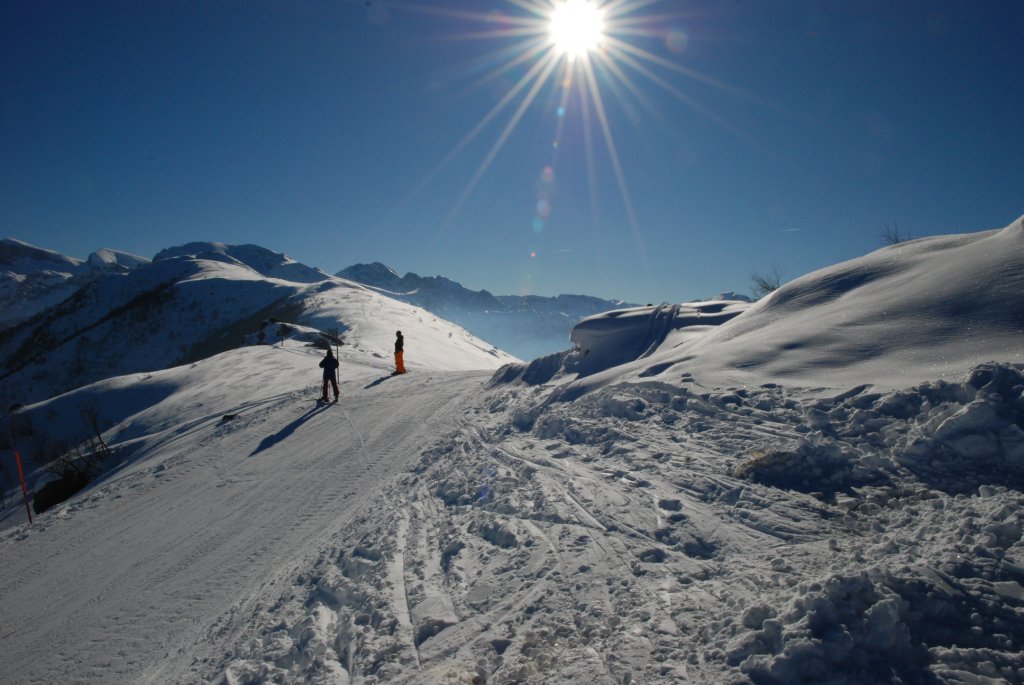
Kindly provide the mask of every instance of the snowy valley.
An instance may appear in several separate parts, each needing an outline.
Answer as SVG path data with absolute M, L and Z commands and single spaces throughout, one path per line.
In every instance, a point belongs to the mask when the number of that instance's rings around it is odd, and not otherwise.
M 348 279 L 323 274 L 267 250 L 207 243 L 182 246 L 98 279 L 0 334 L 5 397 L 26 403 L 11 426 L 33 490 L 53 476 L 31 459 L 48 443 L 74 444 L 90 433 L 81 411 L 90 408 L 115 456 L 84 490 L 27 522 L 10 449 L 2 456 L 0 529 L 0 681 L 119 683 L 879 683 L 1018 683 L 1024 679 L 1024 216 L 1002 230 L 908 241 L 801 277 L 755 303 L 731 300 L 613 309 L 584 318 L 572 330 L 572 349 L 521 361 L 436 314 Z M 319 405 L 319 359 L 337 343 L 342 395 L 338 404 Z M 397 329 L 405 332 L 408 374 L 391 376 L 390 345 Z

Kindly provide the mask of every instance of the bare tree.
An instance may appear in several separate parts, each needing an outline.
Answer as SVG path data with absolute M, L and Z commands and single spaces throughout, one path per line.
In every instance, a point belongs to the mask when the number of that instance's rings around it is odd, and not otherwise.
M 911 232 L 900 228 L 898 224 L 885 224 L 883 228 L 879 233 L 885 245 L 894 245 L 914 239 Z
M 784 277 L 784 271 L 777 265 L 772 263 L 767 271 L 763 272 L 755 270 L 751 272 L 752 288 L 752 292 L 755 298 L 758 299 L 776 290 L 782 285 Z
M 34 455 L 35 462 L 57 477 L 42 486 L 35 494 L 33 506 L 37 514 L 69 498 L 87 485 L 107 467 L 107 463 L 114 455 L 114 451 L 105 441 L 102 435 L 103 429 L 97 408 L 91 405 L 81 408 L 81 415 L 88 429 L 84 437 L 71 440 L 55 439 L 44 433 L 33 433 L 35 446 Z

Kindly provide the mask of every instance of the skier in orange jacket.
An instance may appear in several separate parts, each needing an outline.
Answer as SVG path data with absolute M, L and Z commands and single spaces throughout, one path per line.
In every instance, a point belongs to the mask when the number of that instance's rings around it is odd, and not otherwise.
M 404 339 L 401 331 L 396 331 L 395 352 L 395 365 L 396 367 L 395 374 L 402 374 L 407 373 L 404 364 Z

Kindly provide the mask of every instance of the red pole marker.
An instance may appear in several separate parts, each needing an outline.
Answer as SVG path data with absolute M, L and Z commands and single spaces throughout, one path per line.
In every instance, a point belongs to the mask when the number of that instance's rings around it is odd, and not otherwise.
M 14 453 L 16 459 L 17 467 L 23 493 L 24 502 L 28 516 L 29 523 L 32 524 L 32 514 L 29 506 L 28 495 L 21 462 L 19 453 L 16 449 Z

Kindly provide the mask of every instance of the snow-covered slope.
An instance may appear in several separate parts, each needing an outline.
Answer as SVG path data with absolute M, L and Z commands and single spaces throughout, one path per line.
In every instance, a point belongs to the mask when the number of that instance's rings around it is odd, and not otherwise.
M 736 377 L 771 378 L 776 382 L 834 386 L 853 381 L 870 381 L 889 387 L 954 376 L 972 365 L 993 359 L 1022 362 L 1024 355 L 1024 216 L 1003 229 L 973 234 L 924 238 L 891 246 L 870 254 L 796 279 L 755 304 L 741 317 L 716 330 L 682 353 L 696 355 L 690 365 L 697 374 L 700 366 L 740 371 Z
M 627 305 L 622 302 L 581 295 L 560 295 L 555 297 L 494 295 L 485 290 L 473 291 L 443 276 L 423 277 L 410 272 L 401 277 L 392 269 L 380 263 L 354 265 L 338 272 L 338 276 L 368 285 L 389 296 L 424 308 L 464 327 L 475 335 L 523 359 L 531 359 L 568 348 L 571 329 L 582 318 Z
M 53 251 L 35 247 L 19 240 L 5 238 L 0 243 L 0 330 L 13 326 L 64 300 L 89 282 L 109 273 L 122 273 L 147 263 L 147 259 L 115 250 L 103 249 L 91 254 L 85 262 Z
M 108 442 L 121 451 L 104 479 L 27 525 L 12 487 L 0 512 L 0 604 L 10 628 L 0 633 L 0 682 L 166 683 L 483 683 L 982 684 L 1022 682 L 1024 675 L 1024 367 L 1011 327 L 1024 295 L 1018 283 L 1019 221 L 1006 230 L 906 245 L 808 275 L 760 303 L 716 302 L 622 310 L 577 326 L 578 350 L 491 372 L 422 368 L 392 378 L 387 347 L 397 323 L 432 364 L 451 360 L 454 347 L 441 322 L 350 283 L 300 285 L 306 327 L 345 320 L 339 404 L 316 406 L 319 351 L 303 343 L 305 329 L 272 345 L 232 349 L 177 368 L 107 379 L 25 408 L 22 444 L 79 426 L 81 407 L 96 407 Z M 905 322 L 889 316 L 872 334 L 890 342 L 858 358 L 854 342 L 828 329 L 865 318 L 873 299 L 927 331 L 989 319 L 976 352 L 957 335 L 906 337 Z M 762 345 L 786 356 L 785 365 L 736 366 Z M 986 272 L 994 297 L 970 287 Z M 943 377 L 906 381 L 928 373 L 936 359 Z M 439 331 L 410 335 L 408 323 Z M 903 345 L 921 343 L 912 359 Z
M 0 334 L 0 353 L 4 361 L 2 387 L 9 404 L 33 402 L 113 375 L 161 369 L 196 360 L 241 344 L 245 336 L 259 329 L 261 321 L 271 317 L 344 335 L 346 345 L 370 349 L 383 358 L 389 357 L 396 330 L 403 330 L 408 341 L 407 364 L 414 369 L 425 364 L 437 369 L 494 368 L 514 358 L 477 339 L 455 325 L 440 320 L 421 309 L 385 297 L 356 284 L 327 276 L 315 283 L 299 283 L 268 277 L 228 254 L 206 252 L 207 257 L 158 255 L 158 260 L 130 272 L 93 281 L 66 300 L 32 320 Z M 271 273 L 287 272 L 307 277 L 301 265 L 288 263 L 282 269 L 272 259 L 256 265 Z M 445 341 L 445 355 L 423 354 L 436 347 L 422 345 L 423 339 Z M 246 249 L 228 250 L 248 257 L 264 258 L 263 251 Z
M 673 384 L 691 377 L 708 386 L 755 386 L 770 382 L 809 388 L 840 388 L 867 383 L 886 390 L 961 375 L 975 365 L 992 360 L 1024 363 L 1024 218 L 1005 228 L 981 233 L 924 238 L 900 244 L 800 277 L 755 303 L 735 302 L 707 303 L 613 311 L 587 319 L 574 329 L 572 337 L 579 350 L 558 360 L 570 396 L 622 379 L 655 379 Z

